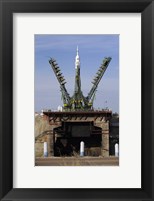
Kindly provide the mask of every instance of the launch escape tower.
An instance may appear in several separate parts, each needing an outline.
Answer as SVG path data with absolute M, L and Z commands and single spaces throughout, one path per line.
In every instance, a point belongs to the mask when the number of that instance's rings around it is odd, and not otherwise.
M 50 64 L 55 74 L 60 85 L 60 89 L 62 94 L 63 104 L 63 110 L 66 111 L 88 111 L 93 110 L 93 103 L 96 92 L 98 85 L 102 78 L 111 60 L 111 57 L 105 57 L 92 82 L 92 87 L 87 96 L 84 96 L 81 89 L 80 69 L 80 60 L 78 46 L 77 49 L 77 54 L 75 60 L 75 85 L 74 92 L 73 96 L 70 96 L 65 86 L 66 82 L 64 77 L 61 72 L 60 68 L 57 63 L 55 59 L 51 58 L 49 61 Z

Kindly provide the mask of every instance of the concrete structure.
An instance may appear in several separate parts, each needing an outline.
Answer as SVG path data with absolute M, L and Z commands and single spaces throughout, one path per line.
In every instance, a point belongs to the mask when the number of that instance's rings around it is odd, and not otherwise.
M 81 140 L 83 140 L 85 144 L 85 155 L 90 156 L 99 156 L 108 157 L 109 155 L 109 120 L 111 117 L 112 112 L 110 111 L 92 111 L 90 112 L 44 112 L 44 115 L 48 117 L 49 124 L 53 126 L 52 127 L 51 132 L 47 134 L 48 150 L 48 156 L 62 156 L 55 153 L 59 147 L 60 147 L 58 143 L 62 143 L 65 148 L 67 146 L 67 149 L 69 149 L 67 145 L 66 144 L 69 143 L 69 146 L 75 149 L 70 151 L 70 155 L 74 157 L 74 151 L 77 155 L 78 153 Z M 66 155 L 69 155 L 69 153 L 66 153 Z M 55 148 L 58 147 L 57 149 Z

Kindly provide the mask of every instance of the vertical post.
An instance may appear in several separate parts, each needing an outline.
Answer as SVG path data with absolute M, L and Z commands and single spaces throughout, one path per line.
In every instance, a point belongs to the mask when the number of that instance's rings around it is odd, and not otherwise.
M 54 156 L 54 151 L 55 139 L 55 131 L 53 129 L 53 133 L 52 146 L 52 156 Z
M 119 155 L 119 146 L 117 142 L 115 145 L 115 156 L 118 157 Z
M 47 136 L 47 140 L 48 148 L 47 146 L 48 150 L 48 157 L 50 157 L 52 152 L 51 147 L 51 134 L 50 132 Z
M 84 156 L 84 142 L 82 140 L 80 143 L 80 156 Z
M 48 155 L 49 157 L 54 156 L 54 149 L 55 137 L 55 133 L 53 128 L 53 131 L 50 132 L 47 139 L 48 139 Z
M 44 157 L 48 157 L 48 149 L 47 151 L 48 147 L 47 142 L 44 142 Z
M 109 122 L 108 121 L 106 122 L 102 122 L 102 156 L 104 157 L 108 157 L 109 155 Z

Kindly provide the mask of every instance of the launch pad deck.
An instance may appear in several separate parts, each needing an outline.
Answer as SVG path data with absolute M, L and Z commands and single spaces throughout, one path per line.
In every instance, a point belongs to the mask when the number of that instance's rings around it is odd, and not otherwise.
M 105 110 L 101 111 L 63 111 L 61 112 L 57 111 L 43 112 L 44 114 L 45 115 L 49 117 L 50 119 L 55 120 L 58 118 L 59 118 L 63 119 L 68 118 L 70 121 L 73 117 L 78 118 L 81 120 L 83 119 L 85 120 L 89 117 L 91 117 L 95 119 L 101 117 L 99 118 L 103 118 L 103 117 L 107 120 L 111 118 L 112 114 L 112 111 L 108 110 Z

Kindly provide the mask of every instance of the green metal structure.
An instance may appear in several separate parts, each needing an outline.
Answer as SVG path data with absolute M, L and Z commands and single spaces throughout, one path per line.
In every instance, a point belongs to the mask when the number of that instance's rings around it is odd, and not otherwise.
M 63 76 L 59 66 L 58 65 L 55 59 L 51 58 L 49 61 L 50 64 L 55 74 L 60 85 L 61 93 L 62 93 L 63 105 L 63 110 L 66 111 L 84 111 L 93 110 L 93 105 L 94 99 L 98 85 L 102 78 L 111 60 L 111 57 L 105 57 L 92 82 L 92 87 L 87 96 L 84 96 L 81 89 L 80 69 L 80 60 L 78 51 L 78 47 L 77 49 L 77 53 L 75 61 L 75 85 L 74 92 L 73 96 L 70 96 L 65 86 L 66 82 L 64 76 Z

